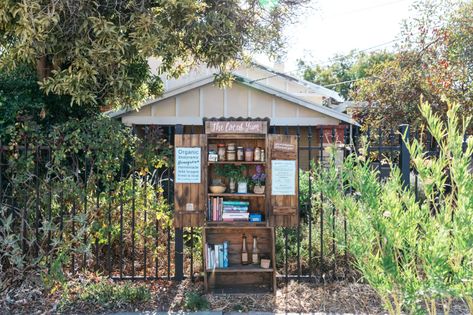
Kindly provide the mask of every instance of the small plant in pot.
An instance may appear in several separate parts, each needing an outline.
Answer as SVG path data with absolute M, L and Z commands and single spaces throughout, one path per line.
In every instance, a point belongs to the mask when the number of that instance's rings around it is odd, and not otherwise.
M 239 165 L 236 165 L 227 164 L 222 166 L 218 165 L 215 173 L 222 178 L 228 179 L 228 188 L 230 193 L 234 193 L 236 190 L 236 184 L 240 181 L 244 181 L 245 179 L 244 173 L 246 172 L 246 167 L 242 165 L 238 166 Z
M 266 175 L 263 171 L 263 167 L 261 165 L 257 165 L 256 168 L 256 173 L 252 175 L 251 180 L 254 185 L 253 191 L 257 194 L 263 194 L 265 190 L 265 183 Z

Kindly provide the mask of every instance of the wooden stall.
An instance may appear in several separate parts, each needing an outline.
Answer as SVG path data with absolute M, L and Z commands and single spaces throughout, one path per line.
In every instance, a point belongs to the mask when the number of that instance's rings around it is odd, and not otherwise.
M 175 227 L 203 227 L 203 235 L 204 279 L 207 292 L 220 293 L 257 292 L 275 292 L 276 284 L 275 275 L 275 239 L 274 226 L 297 226 L 299 219 L 297 209 L 298 196 L 297 159 L 297 138 L 293 135 L 268 134 L 268 121 L 206 120 L 204 134 L 175 134 Z M 255 187 L 248 187 L 249 181 Z

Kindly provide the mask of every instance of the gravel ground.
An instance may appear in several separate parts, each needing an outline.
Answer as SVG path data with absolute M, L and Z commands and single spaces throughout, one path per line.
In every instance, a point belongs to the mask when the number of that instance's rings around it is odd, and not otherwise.
M 203 285 L 200 280 L 193 283 L 189 280 L 180 282 L 164 281 L 140 281 L 130 285 L 137 286 L 145 286 L 151 291 L 151 299 L 146 303 L 114 305 L 107 308 L 102 305 L 85 302 L 77 298 L 85 284 L 109 280 L 89 275 L 85 277 L 79 277 L 75 280 L 68 283 L 67 296 L 63 287 L 53 288 L 47 291 L 40 289 L 39 282 L 35 281 L 24 282 L 21 286 L 2 292 L 0 296 L 0 314 L 107 314 L 119 312 L 185 312 L 184 299 L 186 292 L 195 292 L 199 294 L 203 294 Z M 312 283 L 300 283 L 290 281 L 286 287 L 284 283 L 280 283 L 276 294 L 204 295 L 208 302 L 210 310 L 227 313 L 234 312 L 244 313 L 252 312 L 295 313 L 319 313 L 386 314 L 375 292 L 366 284 L 342 282 L 337 282 L 323 285 Z M 463 302 L 454 303 L 451 314 L 468 314 Z M 109 282 L 115 286 L 122 286 L 123 282 Z

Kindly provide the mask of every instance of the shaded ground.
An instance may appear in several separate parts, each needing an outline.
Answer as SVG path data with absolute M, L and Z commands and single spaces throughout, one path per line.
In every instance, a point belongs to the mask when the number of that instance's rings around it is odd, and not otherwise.
M 90 274 L 87 278 L 80 277 L 66 286 L 53 287 L 48 290 L 40 289 L 39 280 L 26 282 L 19 288 L 7 290 L 1 293 L 0 300 L 0 314 L 82 314 L 87 313 L 100 314 L 123 311 L 177 311 L 190 310 L 187 295 L 191 292 L 195 292 L 198 297 L 204 292 L 202 282 L 198 281 L 194 283 L 188 280 L 181 282 L 163 281 L 135 282 L 112 282 Z M 275 295 L 271 294 L 247 295 L 203 295 L 203 301 L 208 304 L 208 309 L 215 311 L 232 312 L 247 312 L 251 311 L 272 312 L 299 312 L 358 313 L 380 314 L 385 313 L 380 302 L 375 293 L 367 284 L 339 282 L 324 285 L 312 283 L 305 283 L 289 282 L 287 288 L 282 282 Z M 97 283 L 103 288 L 107 288 L 106 292 L 92 291 L 91 297 L 84 294 L 84 287 L 94 287 Z M 457 303 L 452 310 L 451 314 L 467 314 L 466 309 L 462 303 Z M 135 293 L 144 288 L 149 296 L 144 300 L 140 300 L 141 296 Z M 114 289 L 123 289 L 125 286 L 127 290 L 118 292 Z M 119 298 L 111 295 L 121 294 Z

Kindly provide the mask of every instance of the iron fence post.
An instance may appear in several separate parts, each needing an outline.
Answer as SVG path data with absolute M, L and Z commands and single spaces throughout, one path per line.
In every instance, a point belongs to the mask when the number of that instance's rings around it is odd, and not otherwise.
M 175 249 L 174 247 L 175 253 L 174 261 L 175 273 L 175 280 L 181 281 L 185 277 L 183 276 L 184 272 L 183 251 L 183 229 L 181 228 L 175 228 Z M 183 134 L 184 129 L 182 125 L 176 125 L 175 132 L 175 134 Z
M 405 124 L 399 126 L 400 138 L 400 147 L 399 166 L 401 170 L 401 179 L 403 183 L 403 186 L 406 190 L 410 185 L 410 153 L 407 148 L 406 143 L 410 142 L 409 141 L 409 134 L 410 130 L 409 125 Z

